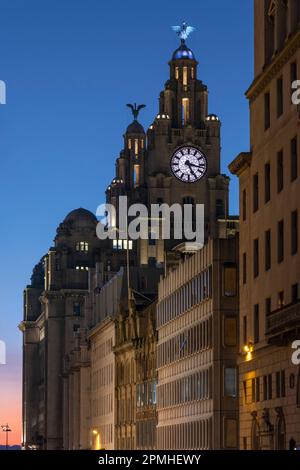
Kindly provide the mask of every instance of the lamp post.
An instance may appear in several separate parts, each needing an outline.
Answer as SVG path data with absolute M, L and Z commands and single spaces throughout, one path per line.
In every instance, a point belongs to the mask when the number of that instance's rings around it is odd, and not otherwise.
M 9 426 L 8 424 L 4 425 L 1 425 L 3 432 L 7 433 L 6 434 L 6 450 L 8 450 L 8 433 L 12 431 L 12 430 Z

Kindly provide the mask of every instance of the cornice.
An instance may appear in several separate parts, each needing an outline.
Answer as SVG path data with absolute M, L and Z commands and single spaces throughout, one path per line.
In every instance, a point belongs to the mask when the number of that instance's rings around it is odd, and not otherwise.
M 249 88 L 246 92 L 246 96 L 252 103 L 260 93 L 267 87 L 270 82 L 290 59 L 295 53 L 300 46 L 300 29 L 290 37 L 286 43 L 283 49 L 273 58 L 271 62 L 266 68 L 253 82 Z
M 229 165 L 228 167 L 231 173 L 238 176 L 247 168 L 251 166 L 252 153 L 250 152 L 241 152 Z

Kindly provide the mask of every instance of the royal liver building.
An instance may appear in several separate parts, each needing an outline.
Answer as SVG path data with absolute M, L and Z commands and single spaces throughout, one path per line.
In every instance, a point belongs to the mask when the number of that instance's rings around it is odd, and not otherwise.
M 94 214 L 82 208 L 70 212 L 57 229 L 53 245 L 34 269 L 31 280 L 24 293 L 24 319 L 20 326 L 23 333 L 23 446 L 28 449 L 192 449 L 237 448 L 238 409 L 236 355 L 238 331 L 237 220 L 229 215 L 228 202 L 229 178 L 220 172 L 220 119 L 208 111 L 208 89 L 199 76 L 198 63 L 186 40 L 193 28 L 185 24 L 174 28 L 180 39 L 179 47 L 172 54 L 169 63 L 169 75 L 159 97 L 159 110 L 146 131 L 138 119 L 144 105 L 129 104 L 133 117 L 124 134 L 123 146 L 115 165 L 116 173 L 106 190 L 106 200 L 116 208 L 115 239 L 100 240 L 96 235 L 97 220 Z M 141 202 L 150 210 L 152 204 L 169 207 L 177 202 L 182 210 L 186 204 L 192 208 L 190 224 L 196 224 L 196 204 L 203 204 L 204 247 L 196 253 L 184 236 L 177 240 L 172 236 L 173 228 L 178 225 L 178 217 L 171 217 L 171 236 L 166 240 L 152 232 L 150 220 L 148 238 L 135 240 L 121 237 L 117 221 L 120 210 L 120 196 L 126 196 L 129 205 Z M 158 225 L 164 223 L 161 215 Z

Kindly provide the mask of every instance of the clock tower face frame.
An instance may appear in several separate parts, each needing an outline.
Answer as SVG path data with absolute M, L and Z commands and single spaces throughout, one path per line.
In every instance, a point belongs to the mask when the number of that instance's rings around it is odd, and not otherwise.
M 204 153 L 197 147 L 193 145 L 182 145 L 175 150 L 172 154 L 170 161 L 170 166 L 172 174 L 180 181 L 184 183 L 195 183 L 201 180 L 205 175 L 207 171 L 207 159 Z

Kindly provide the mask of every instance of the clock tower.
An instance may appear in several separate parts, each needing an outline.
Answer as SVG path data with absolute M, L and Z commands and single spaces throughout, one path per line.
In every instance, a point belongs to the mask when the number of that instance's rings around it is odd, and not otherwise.
M 228 196 L 229 178 L 220 173 L 220 120 L 216 115 L 208 113 L 208 88 L 198 77 L 198 63 L 191 49 L 187 47 L 185 40 L 187 35 L 183 37 L 179 34 L 181 38 L 181 44 L 174 52 L 169 63 L 170 75 L 159 98 L 159 111 L 154 121 L 147 131 L 147 182 L 149 203 L 182 204 L 186 203 L 205 204 L 205 238 L 217 236 L 217 219 L 228 217 Z

